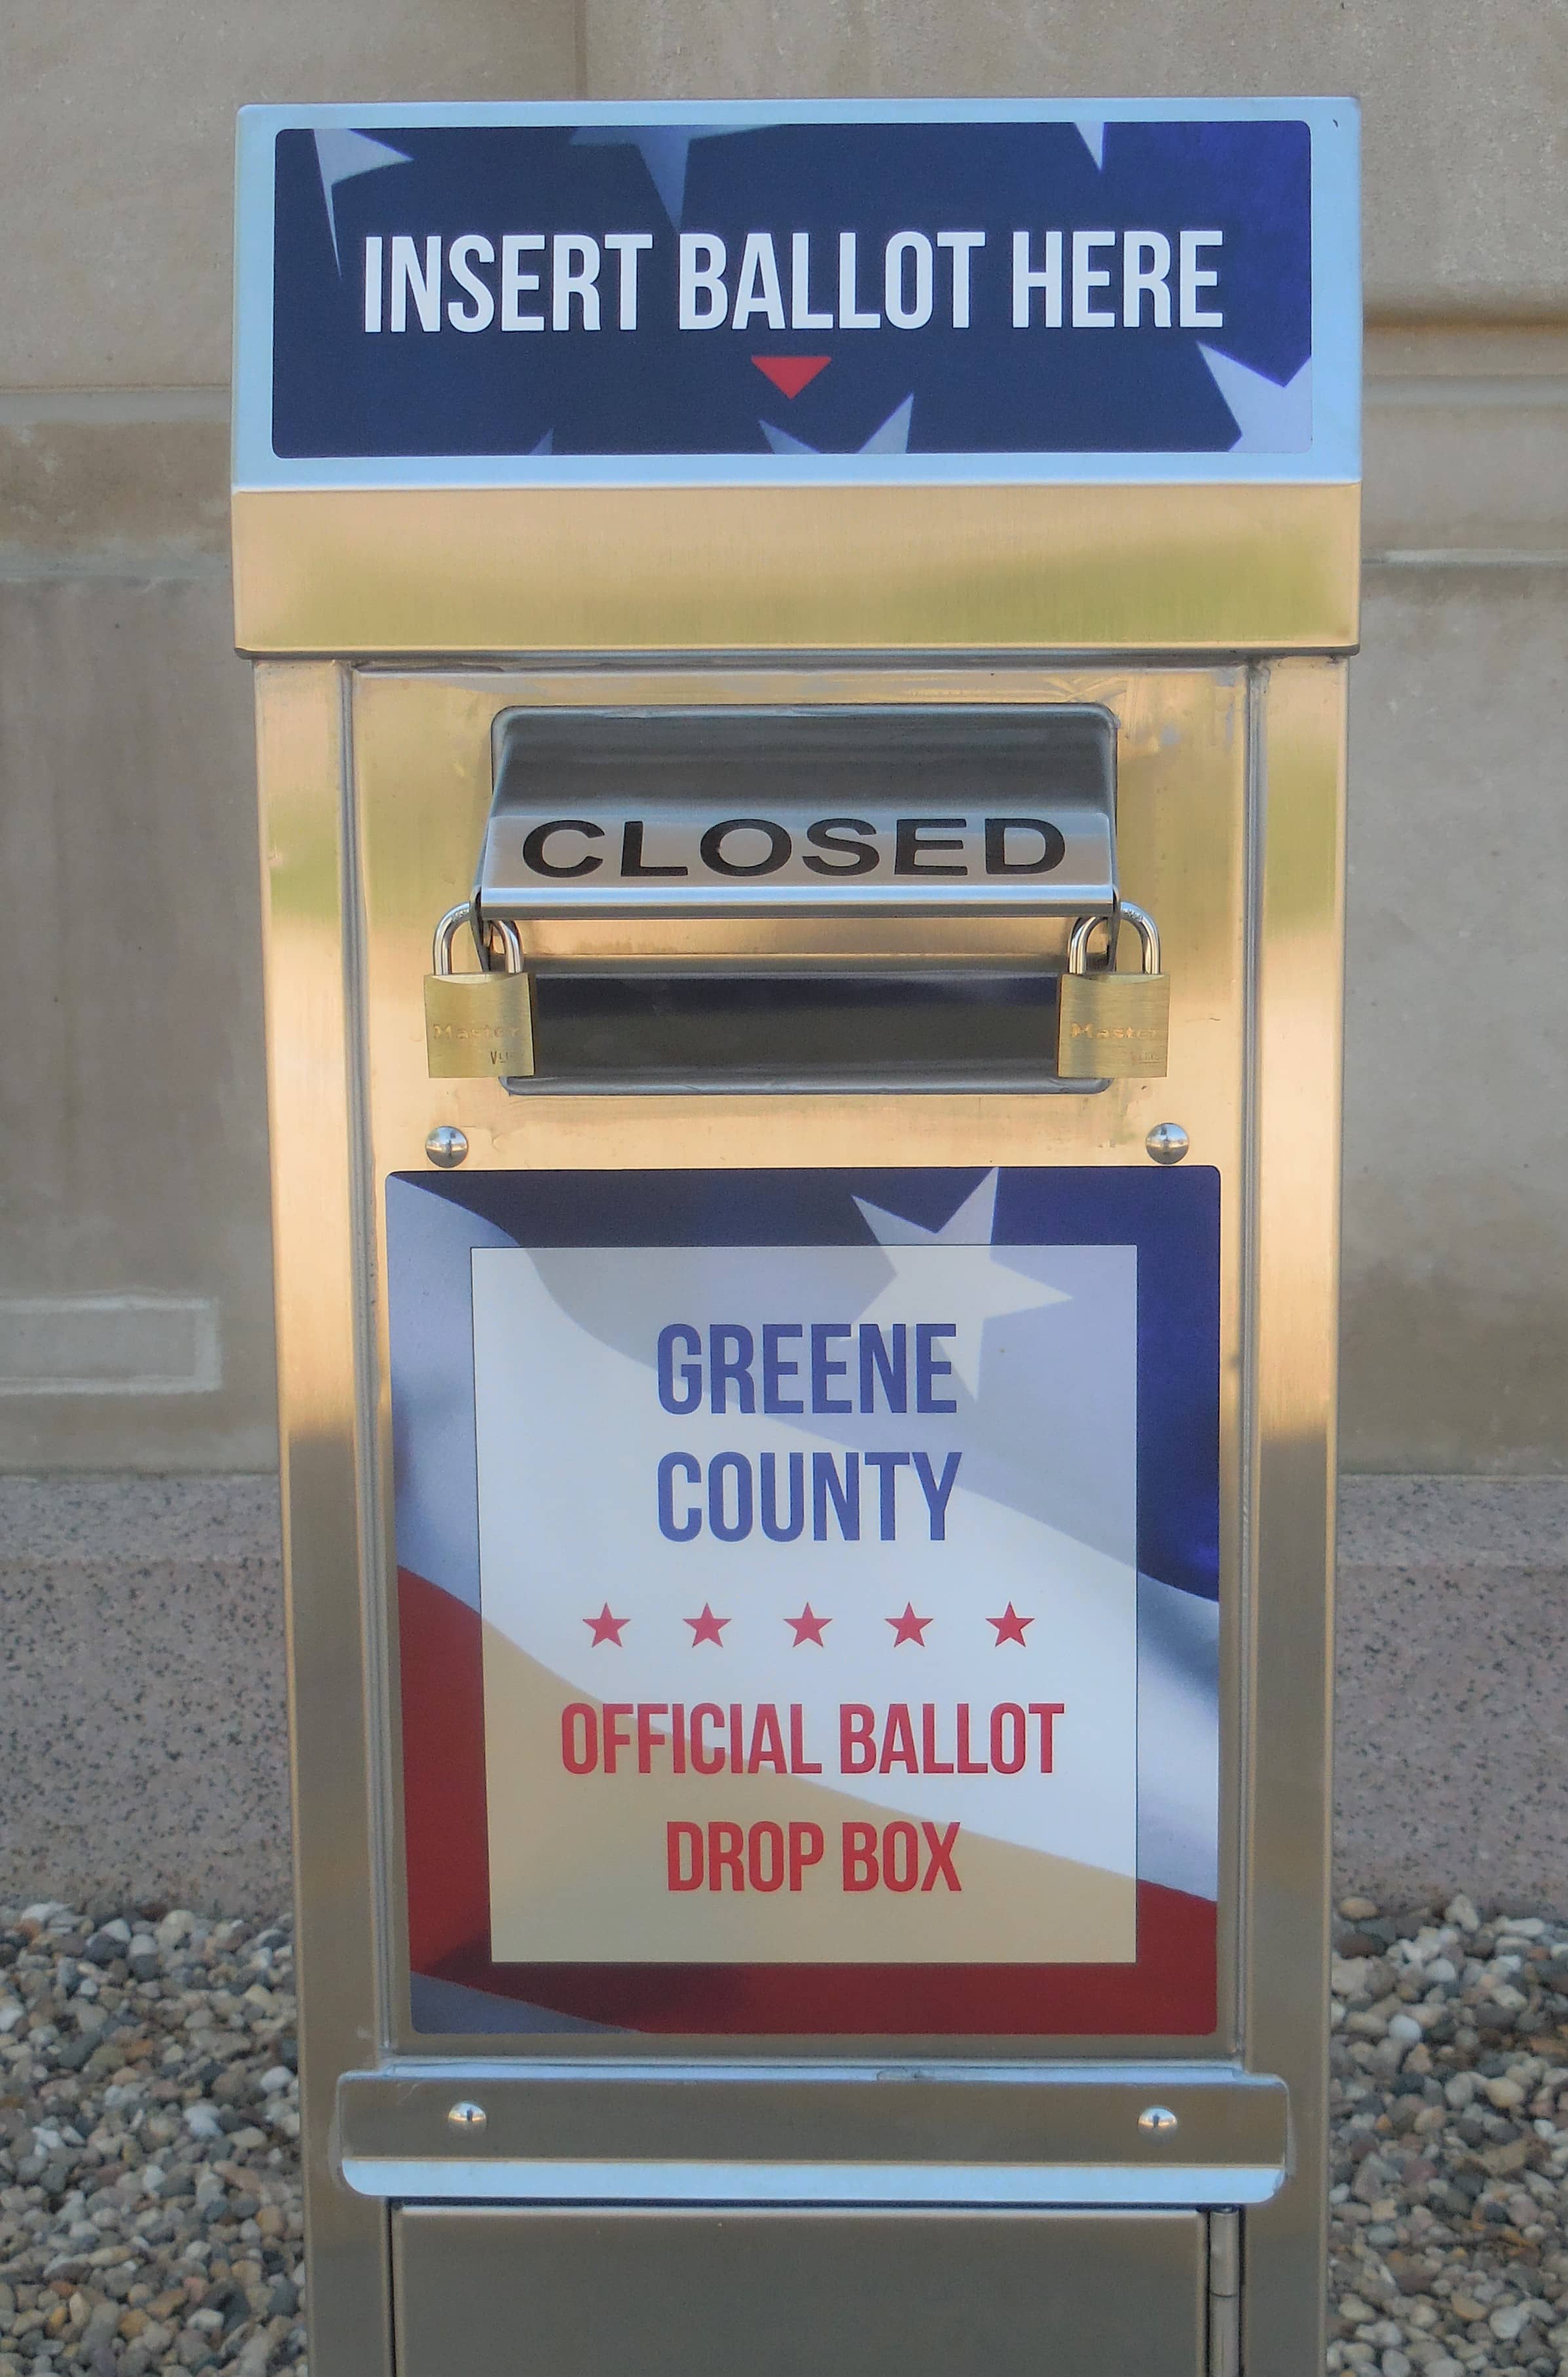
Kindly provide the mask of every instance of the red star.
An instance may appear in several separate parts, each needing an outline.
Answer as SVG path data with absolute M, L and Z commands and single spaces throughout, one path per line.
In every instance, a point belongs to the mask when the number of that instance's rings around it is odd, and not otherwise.
M 919 1647 L 924 1647 L 924 1630 L 933 1621 L 928 1618 L 917 1618 L 914 1612 L 911 1601 L 906 1603 L 905 1610 L 900 1617 L 888 1619 L 886 1622 L 894 1629 L 894 1648 L 911 1640 Z
M 800 1616 L 784 1620 L 795 1630 L 795 1647 L 798 1647 L 804 1642 L 810 1642 L 824 1648 L 823 1630 L 832 1619 L 815 1615 L 808 1600 Z
M 722 1629 L 732 1621 L 728 1619 L 715 1618 L 709 1604 L 705 1603 L 700 1615 L 685 1620 L 693 1630 L 693 1647 L 708 1641 L 722 1648 Z
M 612 1615 L 606 1599 L 598 1616 L 585 1619 L 581 1621 L 591 1629 L 591 1647 L 596 1647 L 607 1641 L 618 1647 L 623 1647 L 621 1643 L 621 1631 L 629 1621 L 627 1618 L 616 1618 Z
M 1011 1600 L 1003 1616 L 986 1619 L 997 1630 L 996 1647 L 1010 1641 L 1026 1648 L 1024 1630 L 1035 1621 L 1033 1617 L 1020 1618 Z

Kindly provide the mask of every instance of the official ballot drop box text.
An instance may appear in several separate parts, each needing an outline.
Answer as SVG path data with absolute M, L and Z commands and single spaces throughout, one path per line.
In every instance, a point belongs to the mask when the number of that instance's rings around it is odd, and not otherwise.
M 255 108 L 241 119 L 234 527 L 238 643 L 257 663 L 295 1775 L 313 2377 L 834 2377 L 1315 2371 L 1322 2365 L 1328 1725 L 1345 659 L 1357 639 L 1359 308 L 1355 108 L 1315 101 Z

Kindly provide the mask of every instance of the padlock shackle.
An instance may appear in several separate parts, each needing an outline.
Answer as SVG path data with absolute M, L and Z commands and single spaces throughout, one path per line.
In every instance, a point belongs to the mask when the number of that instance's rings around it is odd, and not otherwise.
M 473 936 L 482 972 L 493 972 L 486 942 L 486 930 L 491 924 L 500 933 L 507 961 L 505 972 L 521 975 L 526 969 L 520 936 L 515 924 L 508 918 L 485 920 L 485 927 L 482 927 L 472 902 L 465 902 L 449 909 L 437 922 L 432 940 L 433 973 L 438 976 L 449 976 L 452 972 L 452 948 L 458 931 L 466 922 Z
M 1081 917 L 1073 926 L 1070 938 L 1067 973 L 1083 976 L 1088 973 L 1088 942 L 1097 924 L 1107 921 L 1111 931 L 1111 951 L 1107 963 L 1114 963 L 1117 925 L 1123 918 L 1131 923 L 1140 938 L 1143 974 L 1157 975 L 1161 973 L 1161 949 L 1158 929 L 1150 914 L 1136 904 L 1125 899 L 1119 901 L 1116 914 L 1110 920 L 1097 916 Z

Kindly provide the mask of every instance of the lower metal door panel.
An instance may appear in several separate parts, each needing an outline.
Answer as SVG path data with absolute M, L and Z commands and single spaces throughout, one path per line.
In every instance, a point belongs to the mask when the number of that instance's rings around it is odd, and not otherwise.
M 562 2210 L 408 2207 L 393 2216 L 399 2377 L 1197 2377 L 1203 2366 L 1204 2234 L 1202 2216 L 1187 2212 L 971 2214 L 740 2210 Z

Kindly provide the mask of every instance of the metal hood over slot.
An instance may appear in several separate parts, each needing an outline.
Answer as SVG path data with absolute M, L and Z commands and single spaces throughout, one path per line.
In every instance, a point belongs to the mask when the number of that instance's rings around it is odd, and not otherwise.
M 1116 723 L 1094 705 L 988 705 L 510 711 L 496 723 L 494 794 L 475 892 L 483 920 L 622 919 L 1071 917 L 1108 914 L 1116 905 L 1115 814 Z

